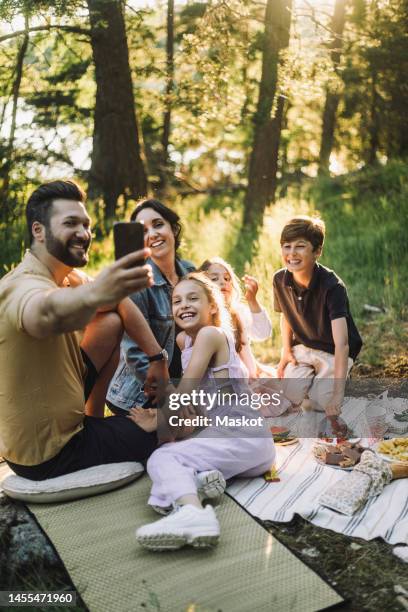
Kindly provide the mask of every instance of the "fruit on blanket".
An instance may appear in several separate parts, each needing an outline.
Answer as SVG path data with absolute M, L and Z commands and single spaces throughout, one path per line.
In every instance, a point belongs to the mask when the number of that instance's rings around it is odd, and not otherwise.
M 275 443 L 283 442 L 287 442 L 290 440 L 295 439 L 293 438 L 295 437 L 290 435 L 290 431 L 287 427 L 281 426 L 272 426 L 270 429 Z
M 403 413 L 395 414 L 395 419 L 398 421 L 403 422 L 408 421 L 408 409 L 407 409 L 402 412 Z
M 269 471 L 267 471 L 264 475 L 264 479 L 269 482 L 280 482 L 280 478 L 279 478 L 277 470 L 275 466 L 272 466 Z
M 343 442 L 349 438 L 353 437 L 352 431 L 348 427 L 346 423 L 338 416 L 329 416 L 331 417 L 326 417 L 320 422 L 319 426 L 319 430 L 318 437 L 327 443 L 335 442 L 334 438 L 337 438 L 337 443 Z

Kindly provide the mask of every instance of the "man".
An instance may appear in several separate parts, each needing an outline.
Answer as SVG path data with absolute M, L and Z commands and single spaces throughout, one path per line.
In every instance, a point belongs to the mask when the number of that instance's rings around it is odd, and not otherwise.
M 121 259 L 101 271 L 94 280 L 73 268 L 87 265 L 91 236 L 91 221 L 84 204 L 85 194 L 73 181 L 53 181 L 37 188 L 28 200 L 26 214 L 31 246 L 20 264 L 0 281 L 0 369 L 2 376 L 0 395 L 0 453 L 18 475 L 36 480 L 52 477 L 104 463 L 147 459 L 157 445 L 156 435 L 146 433 L 126 417 L 95 418 L 103 415 L 104 402 L 109 381 L 116 368 L 123 329 L 134 339 L 151 360 L 147 382 L 167 380 L 167 364 L 161 349 L 139 310 L 127 296 L 153 284 L 150 266 L 136 265 L 150 254 L 149 249 L 140 250 Z

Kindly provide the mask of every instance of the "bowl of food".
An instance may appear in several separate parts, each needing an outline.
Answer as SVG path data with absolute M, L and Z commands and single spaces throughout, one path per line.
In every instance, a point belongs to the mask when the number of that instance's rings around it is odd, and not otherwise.
M 399 463 L 404 465 L 408 465 L 408 436 L 403 438 L 392 438 L 394 439 L 380 441 L 374 445 L 374 449 L 381 458 L 389 462 Z

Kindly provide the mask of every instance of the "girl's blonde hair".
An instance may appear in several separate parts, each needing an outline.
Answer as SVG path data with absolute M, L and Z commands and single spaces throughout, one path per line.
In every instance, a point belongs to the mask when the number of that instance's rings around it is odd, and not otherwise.
M 229 311 L 235 343 L 236 352 L 240 354 L 243 344 L 243 329 L 242 324 L 236 310 L 237 306 L 242 300 L 242 293 L 239 279 L 235 272 L 230 264 L 220 257 L 213 257 L 204 261 L 198 269 L 208 274 L 209 267 L 214 264 L 222 265 L 228 273 L 230 275 L 232 287 L 232 296 L 230 305 L 226 305 L 227 310 Z
M 237 304 L 243 300 L 243 298 L 240 284 L 240 280 L 231 265 L 226 261 L 220 257 L 216 256 L 211 258 L 204 261 L 199 268 L 199 271 L 208 272 L 211 265 L 216 264 L 220 265 L 225 268 L 229 275 L 230 275 L 232 287 L 232 291 L 231 306 L 235 308 Z
M 198 284 L 204 291 L 210 304 L 215 305 L 217 310 L 212 316 L 212 324 L 216 327 L 220 327 L 227 333 L 233 334 L 233 326 L 231 320 L 231 316 L 229 311 L 225 304 L 225 302 L 221 292 L 217 286 L 211 281 L 205 273 L 199 272 L 190 272 L 179 280 L 176 286 L 182 281 L 191 280 Z

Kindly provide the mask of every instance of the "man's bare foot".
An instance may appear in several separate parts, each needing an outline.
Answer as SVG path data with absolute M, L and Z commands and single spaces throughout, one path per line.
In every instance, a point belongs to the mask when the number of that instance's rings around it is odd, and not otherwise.
M 139 407 L 134 407 L 130 409 L 128 417 L 130 419 L 140 427 L 140 428 L 149 433 L 157 430 L 157 409 L 150 408 L 146 409 Z

